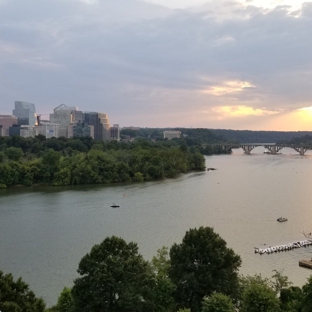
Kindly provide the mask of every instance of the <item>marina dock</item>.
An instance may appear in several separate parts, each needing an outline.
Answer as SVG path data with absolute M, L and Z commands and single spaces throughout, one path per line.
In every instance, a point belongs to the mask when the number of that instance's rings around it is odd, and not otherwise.
M 259 253 L 261 255 L 266 253 L 267 254 L 275 253 L 276 252 L 287 251 L 298 248 L 305 247 L 312 245 L 312 242 L 308 240 L 304 240 L 302 241 L 298 241 L 291 243 L 283 245 L 281 245 L 265 248 L 259 248 L 255 247 L 255 253 Z M 312 265 L 311 263 L 311 267 L 312 269 Z

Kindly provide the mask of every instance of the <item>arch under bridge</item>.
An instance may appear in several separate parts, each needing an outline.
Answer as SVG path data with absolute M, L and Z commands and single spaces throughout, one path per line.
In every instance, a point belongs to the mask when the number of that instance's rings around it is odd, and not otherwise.
M 312 145 L 306 144 L 288 144 L 268 143 L 244 143 L 240 144 L 214 144 L 212 145 L 219 146 L 224 150 L 230 152 L 231 152 L 232 148 L 241 148 L 243 149 L 245 154 L 251 154 L 251 151 L 255 148 L 261 146 L 262 146 L 268 151 L 265 153 L 274 155 L 278 154 L 281 149 L 287 147 L 287 148 L 291 148 L 293 149 L 301 155 L 304 155 L 306 151 L 310 150 L 312 149 Z

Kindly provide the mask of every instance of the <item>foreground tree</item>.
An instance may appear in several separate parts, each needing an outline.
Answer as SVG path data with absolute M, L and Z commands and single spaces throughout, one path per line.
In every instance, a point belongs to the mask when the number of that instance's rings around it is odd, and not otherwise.
M 235 308 L 230 297 L 220 293 L 214 293 L 209 297 L 205 297 L 203 301 L 202 310 L 202 312 L 235 312 Z
M 151 262 L 152 269 L 154 274 L 155 283 L 155 287 L 153 292 L 154 296 L 155 307 L 157 312 L 164 312 L 175 311 L 175 304 L 173 296 L 174 290 L 174 285 L 170 279 L 168 273 L 169 273 L 170 263 L 168 248 L 167 247 L 163 247 L 157 251 L 157 256 L 154 256 Z
M 13 280 L 13 276 L 10 274 L 4 275 L 2 271 L 0 271 L 0 312 L 29 312 L 27 311 L 35 312 L 43 312 L 45 308 L 45 302 L 40 298 L 36 298 L 34 292 L 30 291 L 27 284 L 20 278 L 16 281 Z
M 238 270 L 241 264 L 241 258 L 231 249 L 227 248 L 226 243 L 222 238 L 209 227 L 201 227 L 198 229 L 191 229 L 187 232 L 181 244 L 174 244 L 170 250 L 171 268 L 170 266 L 169 275 L 176 287 L 175 297 L 177 302 L 180 307 L 190 308 L 192 312 L 196 312 L 200 311 L 204 296 L 209 296 L 214 292 L 219 292 L 234 297 L 238 287 Z
M 303 302 L 303 296 L 302 289 L 296 286 L 292 286 L 288 288 L 283 288 L 281 291 L 280 299 L 281 303 L 281 310 L 283 311 L 296 312 L 300 311 L 304 311 L 305 310 L 301 310 Z M 306 310 L 309 311 L 312 309 L 308 310 L 310 309 Z
M 302 287 L 302 293 L 303 297 L 302 304 L 302 311 L 305 312 L 312 311 L 312 274 L 308 279 L 307 283 Z
M 82 276 L 74 281 L 74 285 L 72 289 L 75 311 L 110 312 L 154 311 L 153 296 L 154 281 L 152 277 L 152 271 L 149 264 L 138 252 L 137 244 L 131 242 L 127 244 L 124 240 L 113 236 L 104 240 L 100 245 L 96 245 L 92 248 L 91 252 L 82 258 L 79 264 L 78 273 Z
M 276 295 L 275 291 L 267 285 L 262 284 L 252 283 L 246 288 L 243 293 L 240 311 L 243 312 L 281 312 L 280 307 L 280 302 Z

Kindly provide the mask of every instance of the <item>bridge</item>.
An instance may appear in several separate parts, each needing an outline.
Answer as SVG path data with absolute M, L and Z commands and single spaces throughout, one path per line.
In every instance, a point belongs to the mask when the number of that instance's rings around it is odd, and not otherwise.
M 304 144 L 288 144 L 268 143 L 244 143 L 240 144 L 213 144 L 211 145 L 219 146 L 224 150 L 230 152 L 232 151 L 232 148 L 241 148 L 243 149 L 245 154 L 250 154 L 253 149 L 257 147 L 262 146 L 268 151 L 264 153 L 275 155 L 278 154 L 281 149 L 286 147 L 294 149 L 298 153 L 303 156 L 305 152 L 312 149 L 312 145 Z

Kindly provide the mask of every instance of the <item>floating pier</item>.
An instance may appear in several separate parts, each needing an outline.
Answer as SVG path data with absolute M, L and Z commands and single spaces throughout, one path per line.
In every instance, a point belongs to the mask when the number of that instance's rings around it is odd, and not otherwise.
M 312 269 L 312 259 L 310 260 L 300 260 L 299 262 L 299 266 L 307 268 Z
M 259 248 L 255 247 L 255 253 L 259 253 L 261 255 L 266 253 L 269 254 L 277 252 L 286 251 L 298 248 L 305 247 L 312 245 L 312 241 L 306 240 L 302 240 L 304 241 L 298 241 L 291 243 L 283 245 L 281 245 L 265 248 Z M 312 262 L 310 261 L 308 262 L 311 262 L 311 269 L 312 267 Z M 301 260 L 304 261 L 309 261 L 307 260 Z

